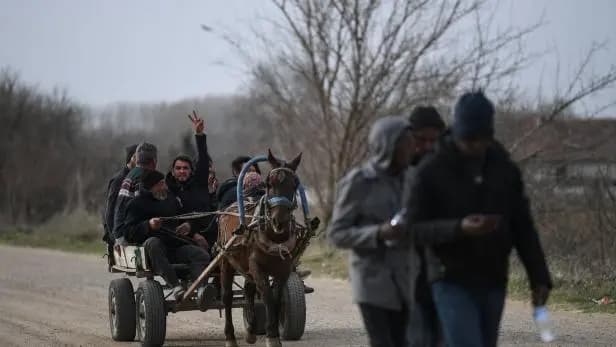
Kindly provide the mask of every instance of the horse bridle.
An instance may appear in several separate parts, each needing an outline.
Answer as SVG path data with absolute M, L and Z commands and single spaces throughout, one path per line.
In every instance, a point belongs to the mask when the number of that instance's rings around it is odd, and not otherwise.
M 279 231 L 277 227 L 271 221 L 271 214 L 270 209 L 274 207 L 282 206 L 293 210 L 298 207 L 296 190 L 299 185 L 299 180 L 294 171 L 285 167 L 282 167 L 271 170 L 266 178 L 266 194 L 262 197 L 261 213 L 263 213 L 265 218 L 265 222 L 270 225 L 275 233 L 279 234 L 284 231 Z M 287 174 L 287 177 L 291 177 L 294 181 L 293 197 L 290 199 L 287 197 L 278 195 L 270 196 L 269 193 L 269 189 L 271 186 L 271 176 L 278 172 L 283 172 Z
M 266 178 L 266 202 L 269 207 L 283 206 L 287 207 L 291 209 L 296 209 L 297 205 L 296 191 L 299 184 L 299 180 L 296 175 L 294 171 L 285 167 L 275 168 L 276 169 L 271 170 Z M 294 186 L 293 195 L 292 199 L 282 196 L 277 195 L 271 196 L 269 195 L 268 191 L 271 186 L 271 180 L 272 175 L 279 172 L 284 172 L 290 176 L 294 181 Z

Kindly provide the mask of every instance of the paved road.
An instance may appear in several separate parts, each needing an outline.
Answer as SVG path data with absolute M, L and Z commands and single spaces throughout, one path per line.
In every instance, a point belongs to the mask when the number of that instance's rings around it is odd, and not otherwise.
M 112 275 L 106 272 L 104 259 L 93 256 L 72 254 L 46 250 L 0 246 L 0 346 L 136 346 L 138 343 L 114 343 L 109 336 L 107 305 L 107 287 L 110 280 L 119 275 Z M 325 346 L 366 346 L 366 340 L 357 311 L 349 298 L 350 288 L 345 281 L 322 278 L 312 279 L 308 282 L 316 288 L 316 292 L 307 297 L 308 315 L 306 331 L 302 340 L 297 342 L 284 342 L 284 346 L 304 347 Z M 560 334 L 559 346 L 616 346 L 616 316 L 601 314 L 586 314 L 574 312 L 554 312 Z M 184 312 L 170 315 L 168 320 L 167 346 L 224 346 L 223 321 L 215 312 Z M 508 302 L 502 330 L 501 345 L 537 345 L 528 306 L 520 302 Z M 244 346 L 241 310 L 235 310 L 234 318 L 239 343 Z M 264 341 L 260 339 L 256 346 L 264 346 Z

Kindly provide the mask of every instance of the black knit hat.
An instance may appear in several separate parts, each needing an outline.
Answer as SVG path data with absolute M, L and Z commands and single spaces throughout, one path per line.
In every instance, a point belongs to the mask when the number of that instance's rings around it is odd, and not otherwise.
M 141 184 L 142 188 L 146 190 L 150 190 L 152 187 L 165 178 L 164 174 L 158 171 L 154 170 L 144 170 L 144 171 L 141 177 Z
M 133 155 L 135 154 L 137 146 L 139 145 L 135 144 L 132 144 L 134 145 L 127 146 L 125 149 L 126 154 L 126 158 L 125 163 L 128 164 L 131 160 Z
M 494 135 L 494 116 L 495 110 L 491 101 L 484 95 L 482 91 L 472 92 L 463 94 L 458 100 L 454 109 L 454 123 L 452 127 L 453 136 L 459 139 L 478 138 L 492 138 Z
M 409 120 L 411 124 L 411 127 L 415 130 L 426 128 L 434 128 L 440 130 L 445 130 L 446 125 L 438 111 L 434 107 L 430 106 L 418 106 L 414 108 L 409 117 Z

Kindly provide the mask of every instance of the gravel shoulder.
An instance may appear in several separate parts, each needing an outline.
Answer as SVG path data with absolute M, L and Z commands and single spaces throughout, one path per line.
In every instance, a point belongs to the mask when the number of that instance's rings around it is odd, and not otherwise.
M 111 340 L 108 326 L 107 289 L 110 280 L 119 276 L 107 273 L 104 259 L 94 256 L 59 252 L 48 250 L 0 246 L 0 346 L 137 346 L 137 343 L 115 343 Z M 284 342 L 284 346 L 367 346 L 366 339 L 358 312 L 350 297 L 350 288 L 346 281 L 324 278 L 309 278 L 308 283 L 316 289 L 315 293 L 307 296 L 308 313 L 306 331 L 302 340 L 295 342 Z M 552 346 L 616 346 L 616 316 L 607 314 L 590 314 L 573 311 L 555 311 L 553 314 L 560 339 Z M 168 315 L 167 346 L 224 346 L 224 320 L 219 318 L 219 311 L 202 312 L 184 312 Z M 501 346 L 539 346 L 534 332 L 529 304 L 517 301 L 508 301 L 502 327 Z M 241 310 L 234 310 L 234 320 L 238 341 L 244 347 Z M 264 341 L 260 339 L 256 346 L 264 345 Z

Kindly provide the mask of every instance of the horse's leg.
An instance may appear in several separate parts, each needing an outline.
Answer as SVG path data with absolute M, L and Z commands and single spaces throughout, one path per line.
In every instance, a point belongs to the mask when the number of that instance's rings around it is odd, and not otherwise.
M 281 347 L 279 336 L 278 323 L 276 319 L 277 315 L 275 311 L 274 302 L 274 294 L 272 289 L 269 284 L 268 275 L 259 270 L 255 271 L 255 278 L 257 287 L 260 293 L 266 309 L 266 347 Z
M 228 347 L 237 347 L 232 318 L 232 304 L 233 296 L 232 289 L 234 272 L 228 261 L 224 260 L 221 263 L 221 294 L 223 303 L 225 307 L 225 346 Z
M 272 315 L 273 323 L 271 323 L 275 326 L 277 334 L 279 334 L 279 329 L 280 313 L 282 296 L 283 290 L 287 283 L 288 275 L 281 278 L 274 278 L 272 286 L 272 295 L 273 293 L 272 301 L 272 305 L 273 317 Z
M 246 330 L 247 334 L 245 339 L 247 343 L 251 344 L 255 343 L 257 339 L 256 334 L 254 328 L 256 324 L 255 305 L 256 283 L 246 280 L 244 287 L 245 296 L 246 304 L 249 309 L 247 310 L 248 314 L 247 321 L 248 325 Z

